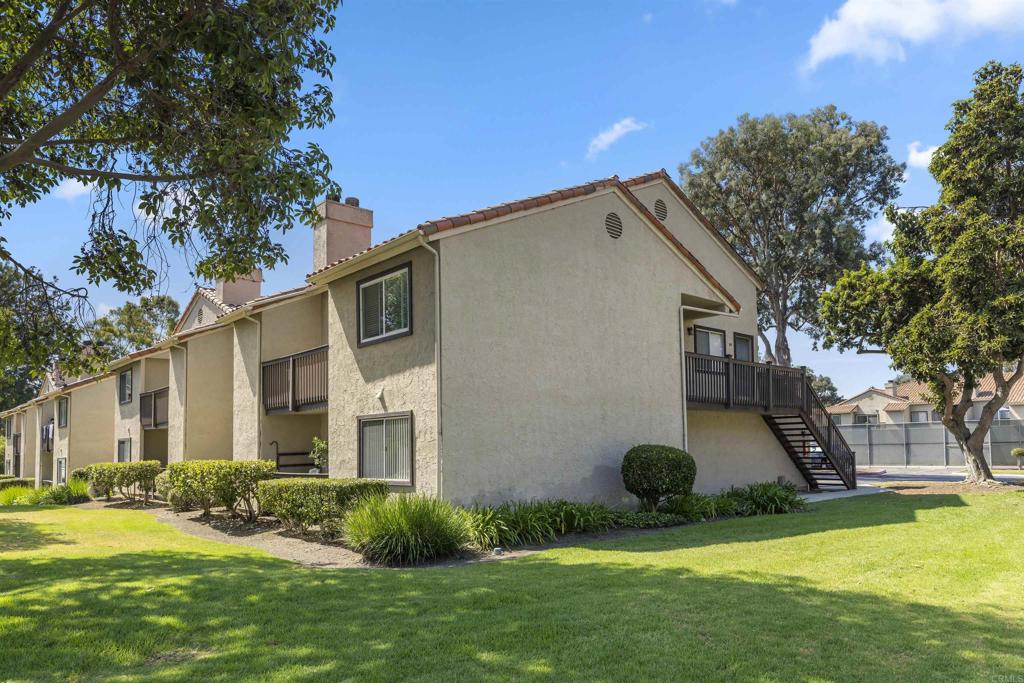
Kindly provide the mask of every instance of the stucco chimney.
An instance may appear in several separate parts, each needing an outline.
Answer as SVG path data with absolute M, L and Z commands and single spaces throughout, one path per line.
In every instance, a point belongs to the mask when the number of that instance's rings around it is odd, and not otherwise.
M 314 227 L 314 248 L 313 271 L 319 270 L 330 264 L 365 250 L 371 246 L 371 235 L 373 223 L 373 212 L 360 207 L 358 198 L 348 196 L 342 204 L 337 195 L 329 197 L 316 208 L 321 218 Z
M 885 386 L 891 396 L 897 397 L 897 387 L 899 386 L 898 382 L 894 380 L 891 380 L 886 382 Z
M 234 280 L 217 280 L 215 290 L 215 296 L 222 302 L 231 306 L 237 306 L 258 298 L 261 294 L 262 272 L 259 268 L 246 275 L 237 276 Z

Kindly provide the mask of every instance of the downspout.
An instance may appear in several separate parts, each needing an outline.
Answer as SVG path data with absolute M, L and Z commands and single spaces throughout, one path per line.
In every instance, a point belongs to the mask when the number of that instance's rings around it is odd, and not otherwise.
M 716 311 L 683 304 L 679 308 L 680 359 L 682 396 L 681 395 L 682 411 L 683 439 L 683 450 L 688 450 L 688 417 L 685 357 L 685 310 L 707 314 L 711 316 L 735 318 L 739 317 L 739 313 Z
M 442 490 L 443 484 L 443 436 L 442 417 L 441 326 L 440 266 L 440 256 L 438 250 L 430 245 L 427 239 L 421 233 L 420 238 L 421 245 L 432 253 L 434 258 L 434 273 L 435 317 L 434 321 L 435 331 L 435 381 L 437 448 L 437 478 L 436 489 L 438 498 L 443 498 Z

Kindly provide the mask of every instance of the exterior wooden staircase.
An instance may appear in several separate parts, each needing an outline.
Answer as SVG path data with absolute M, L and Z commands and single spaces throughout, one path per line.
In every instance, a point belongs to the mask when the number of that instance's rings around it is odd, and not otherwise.
M 788 368 L 700 354 L 686 354 L 686 393 L 688 406 L 705 408 L 754 411 L 760 413 L 770 429 L 808 483 L 811 491 L 856 489 L 855 454 L 831 419 L 824 405 L 811 386 L 805 369 Z

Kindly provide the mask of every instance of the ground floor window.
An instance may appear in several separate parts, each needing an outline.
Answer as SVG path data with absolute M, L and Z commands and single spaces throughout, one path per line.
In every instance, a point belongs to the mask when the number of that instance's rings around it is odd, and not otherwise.
M 56 467 L 55 484 L 62 484 L 66 483 L 67 467 L 67 462 L 66 458 L 58 458 L 56 462 Z
M 129 462 L 131 459 L 131 438 L 126 439 L 119 439 L 117 442 L 117 462 Z
M 413 438 L 412 427 L 413 421 L 411 413 L 396 413 L 384 415 L 367 416 L 358 419 L 359 433 L 359 477 L 377 479 L 400 485 L 411 485 L 413 466 Z

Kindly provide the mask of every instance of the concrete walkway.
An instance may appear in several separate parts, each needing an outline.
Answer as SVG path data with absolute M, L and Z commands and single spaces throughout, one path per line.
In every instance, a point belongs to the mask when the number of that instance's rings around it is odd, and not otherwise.
M 814 503 L 838 499 L 881 493 L 887 492 L 887 490 L 870 483 L 864 483 L 858 477 L 858 488 L 853 490 L 847 490 L 827 491 L 802 494 L 805 499 L 808 503 Z
M 965 467 L 895 467 L 887 466 L 864 469 L 858 469 L 858 484 L 865 483 L 888 481 L 917 481 L 960 482 L 965 478 Z M 1024 481 L 1024 472 L 1017 474 L 1006 474 L 999 472 L 995 474 L 997 481 L 1016 482 Z

